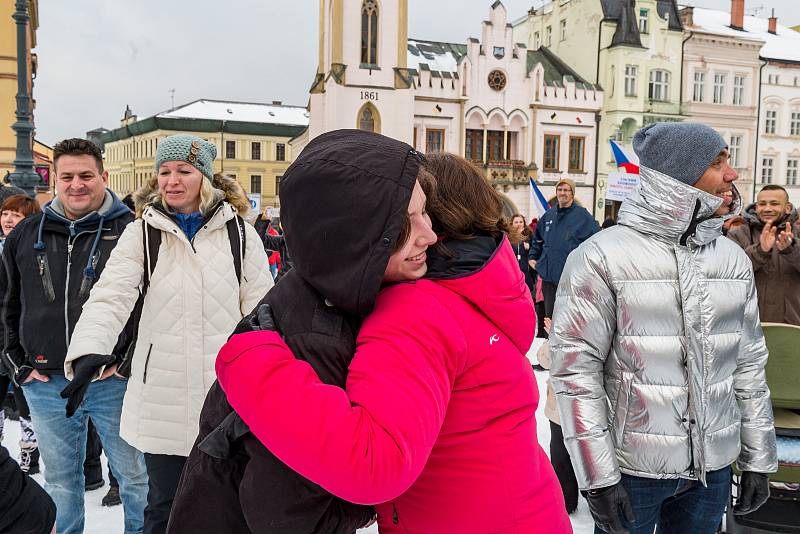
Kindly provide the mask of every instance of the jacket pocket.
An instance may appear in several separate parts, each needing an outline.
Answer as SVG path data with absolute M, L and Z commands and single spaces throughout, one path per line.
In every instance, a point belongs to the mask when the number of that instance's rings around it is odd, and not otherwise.
M 622 447 L 629 409 L 630 399 L 630 395 L 633 379 L 632 373 L 627 372 L 623 372 L 620 382 L 619 389 L 616 400 L 617 404 L 613 421 L 614 438 L 617 448 Z
M 55 301 L 55 292 L 48 259 L 45 252 L 40 252 L 37 256 L 37 261 L 40 277 L 42 281 L 44 294 L 47 302 L 51 303 Z
M 147 354 L 144 365 L 143 376 L 142 380 L 143 384 L 146 383 L 148 367 L 151 354 L 153 345 L 152 346 L 152 342 L 149 346 Z

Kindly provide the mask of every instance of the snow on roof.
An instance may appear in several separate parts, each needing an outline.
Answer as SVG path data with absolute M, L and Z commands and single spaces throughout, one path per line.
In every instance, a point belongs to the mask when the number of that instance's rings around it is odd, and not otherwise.
M 760 40 L 766 42 L 760 51 L 760 56 L 769 59 L 792 61 L 800 61 L 800 33 L 780 24 L 777 25 L 777 34 L 768 33 L 768 20 L 752 16 L 744 16 L 744 31 L 736 30 L 730 27 L 730 13 L 728 12 L 695 7 L 693 11 L 693 26 L 685 29 L 692 31 L 700 31 L 714 34 L 753 40 Z
M 160 113 L 157 117 L 207 119 L 287 125 L 307 126 L 309 122 L 309 115 L 305 107 L 271 104 L 221 101 L 201 99 L 177 108 L 171 111 Z
M 420 64 L 427 64 L 430 71 L 451 72 L 458 72 L 458 59 L 466 53 L 465 45 L 457 45 L 412 39 L 408 39 L 408 51 L 407 68 L 419 71 Z

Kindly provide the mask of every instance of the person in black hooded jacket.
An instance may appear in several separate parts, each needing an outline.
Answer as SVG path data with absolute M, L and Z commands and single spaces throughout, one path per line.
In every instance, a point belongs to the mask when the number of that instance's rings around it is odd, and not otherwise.
M 407 210 L 416 178 L 425 180 L 420 155 L 405 143 L 355 129 L 330 132 L 312 140 L 283 176 L 280 193 L 282 224 L 293 267 L 261 302 L 270 305 L 277 327 L 296 356 L 306 359 L 324 382 L 344 388 L 362 318 L 372 310 L 389 258 L 407 223 Z M 207 396 L 201 415 L 200 433 L 187 461 L 173 506 L 168 533 L 213 532 L 250 532 L 257 534 L 350 534 L 373 519 L 374 508 L 345 502 L 290 469 L 267 450 L 250 432 L 232 409 L 217 382 Z M 253 314 L 242 321 L 234 333 L 252 330 Z M 213 500 L 199 500 L 198 495 L 213 495 Z

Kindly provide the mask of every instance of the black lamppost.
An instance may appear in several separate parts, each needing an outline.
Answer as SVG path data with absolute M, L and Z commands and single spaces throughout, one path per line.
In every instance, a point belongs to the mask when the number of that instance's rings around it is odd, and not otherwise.
M 30 19 L 28 12 L 28 0 L 16 0 L 16 10 L 12 16 L 17 25 L 17 42 L 18 92 L 16 96 L 16 115 L 17 121 L 11 126 L 17 136 L 16 158 L 14 162 L 15 170 L 9 177 L 12 184 L 22 189 L 30 196 L 34 196 L 34 189 L 41 181 L 40 176 L 34 171 L 33 148 L 33 138 L 34 126 L 32 118 L 30 89 L 28 85 L 28 65 L 27 30 Z

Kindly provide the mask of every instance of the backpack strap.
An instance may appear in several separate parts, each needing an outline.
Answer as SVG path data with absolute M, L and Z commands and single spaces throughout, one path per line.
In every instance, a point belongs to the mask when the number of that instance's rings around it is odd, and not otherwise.
M 141 294 L 143 299 L 149 288 L 151 276 L 156 266 L 157 261 L 162 238 L 161 231 L 147 224 L 144 218 L 142 218 L 143 230 L 143 245 L 144 255 L 143 284 Z
M 237 214 L 235 217 L 227 221 L 226 225 L 237 279 L 240 285 L 242 281 L 242 268 L 244 252 L 246 249 L 246 234 L 244 224 L 244 220 Z

